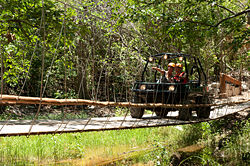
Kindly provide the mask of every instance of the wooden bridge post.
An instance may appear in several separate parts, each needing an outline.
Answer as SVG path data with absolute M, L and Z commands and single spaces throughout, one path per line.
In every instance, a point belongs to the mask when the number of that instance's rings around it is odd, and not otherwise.
M 220 97 L 222 98 L 226 97 L 226 87 L 225 78 L 225 74 L 224 73 L 220 73 Z
M 242 86 L 241 81 L 237 80 L 234 78 L 223 73 L 220 73 L 220 97 L 223 98 L 231 95 L 227 94 L 226 82 L 228 82 L 234 85 L 239 86 L 239 91 L 236 95 L 241 94 Z M 232 92 L 234 93 L 236 92 Z M 232 94 L 234 95 L 236 94 Z

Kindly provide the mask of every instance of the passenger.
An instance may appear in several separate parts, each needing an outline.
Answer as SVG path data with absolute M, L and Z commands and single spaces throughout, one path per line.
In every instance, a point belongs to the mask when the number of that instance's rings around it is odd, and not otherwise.
M 163 76 L 164 74 L 163 81 L 164 82 L 174 82 L 173 77 L 173 71 L 175 67 L 175 63 L 172 63 L 172 62 L 168 64 L 168 71 L 166 71 L 163 69 L 158 68 L 156 67 L 152 67 L 152 69 L 159 71 Z
M 176 63 L 175 68 L 176 76 L 175 74 L 174 81 L 176 82 L 183 83 L 187 83 L 187 79 L 186 74 L 187 73 L 183 72 L 182 73 L 183 65 L 179 63 Z

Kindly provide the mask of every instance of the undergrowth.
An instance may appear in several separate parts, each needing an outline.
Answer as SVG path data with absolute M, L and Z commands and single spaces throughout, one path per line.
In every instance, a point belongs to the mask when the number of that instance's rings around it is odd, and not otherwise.
M 167 140 L 169 145 L 170 145 L 175 141 L 176 137 L 172 137 L 171 133 L 176 132 L 177 129 L 173 127 L 166 127 L 162 128 L 151 128 L 128 130 L 109 131 L 101 132 L 92 132 L 56 135 L 45 135 L 25 137 L 26 136 L 14 137 L 6 137 L 0 139 L 0 162 L 5 163 L 12 163 L 18 161 L 27 161 L 40 163 L 41 162 L 55 162 L 60 160 L 81 158 L 97 156 L 104 158 L 115 156 L 118 154 L 132 150 L 135 148 L 144 148 L 149 147 L 153 144 L 159 142 L 163 142 Z
M 222 120 L 217 120 L 209 122 L 205 122 L 191 125 L 178 126 L 176 127 L 180 129 L 177 136 L 176 132 L 174 133 L 170 133 L 175 139 L 172 143 L 170 140 L 169 144 L 165 144 L 161 142 L 154 144 L 155 149 L 148 153 L 144 155 L 140 156 L 135 156 L 133 161 L 144 163 L 144 164 L 149 163 L 153 160 L 153 165 L 160 165 L 167 166 L 171 164 L 174 166 L 190 165 L 201 165 L 222 166 L 227 165 L 231 166 L 235 166 L 239 165 L 244 166 L 250 165 L 250 126 L 249 119 L 241 120 L 232 120 L 224 119 Z M 189 146 L 194 144 L 204 146 L 201 150 L 189 153 L 180 152 L 177 150 L 181 147 Z M 177 162 L 173 160 L 177 153 L 179 156 Z

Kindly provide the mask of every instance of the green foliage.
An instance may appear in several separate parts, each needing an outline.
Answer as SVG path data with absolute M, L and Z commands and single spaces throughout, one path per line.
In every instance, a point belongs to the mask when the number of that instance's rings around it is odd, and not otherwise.
M 198 124 L 187 125 L 183 126 L 183 130 L 186 132 L 183 132 L 183 133 L 180 140 L 179 140 L 181 145 L 182 144 L 183 146 L 187 146 L 192 145 L 196 143 L 201 139 L 203 134 L 202 130 L 203 126 L 202 123 L 198 123 Z
M 74 47 L 72 43 L 73 36 L 70 34 L 74 32 L 73 21 L 72 23 L 74 11 L 69 10 L 64 17 L 64 11 L 60 9 L 57 3 L 50 1 L 44 1 L 44 8 L 40 0 L 32 1 L 9 1 L 1 0 L 1 22 L 0 26 L 1 44 L 4 61 L 4 80 L 7 85 L 15 89 L 20 91 L 25 79 L 31 80 L 27 84 L 39 89 L 40 82 L 38 73 L 45 72 L 43 73 L 49 72 L 49 70 L 41 71 L 41 63 L 42 50 L 46 49 L 45 58 L 45 69 L 50 69 L 49 67 L 54 59 L 59 58 L 54 54 L 62 54 L 64 48 Z M 46 35 L 45 38 L 46 48 L 42 45 L 44 30 Z M 35 93 L 30 89 L 25 89 L 25 92 L 31 95 Z M 62 34 L 61 29 L 68 27 L 67 28 L 67 34 Z M 42 16 L 42 9 L 45 13 L 44 19 Z M 11 34 L 12 39 L 8 38 Z M 11 92 L 15 94 L 19 92 Z
M 169 165 L 170 157 L 169 151 L 168 150 L 166 146 L 161 144 L 162 143 L 156 143 L 155 148 L 158 148 L 153 152 L 155 165 L 160 166 L 167 165 L 165 166 Z
M 212 121 L 208 126 L 208 122 L 204 129 L 202 130 L 209 134 L 204 135 L 202 139 L 198 142 L 204 143 L 206 147 L 203 150 L 199 155 L 202 159 L 208 162 L 213 165 L 223 165 L 227 164 L 232 165 L 247 165 L 249 162 L 249 142 L 248 144 L 249 136 L 249 120 L 244 120 L 240 121 L 229 118 L 231 119 Z M 231 126 L 230 128 L 227 126 Z
M 246 18 L 242 15 L 229 19 L 225 19 L 245 9 L 236 1 L 172 1 L 140 1 L 136 0 L 122 1 L 84 1 L 80 4 L 72 1 L 67 1 L 68 6 L 53 0 L 44 0 L 44 6 L 41 0 L 30 1 L 1 0 L 0 26 L 1 50 L 4 61 L 4 84 L 6 84 L 5 92 L 17 93 L 21 91 L 26 95 L 35 96 L 39 94 L 41 83 L 46 84 L 45 96 L 61 98 L 67 97 L 96 98 L 102 100 L 129 100 L 131 86 L 134 81 L 141 78 L 139 76 L 143 69 L 144 61 L 149 55 L 161 52 L 182 52 L 200 56 L 208 74 L 212 75 L 217 65 L 219 70 L 223 70 L 221 59 L 226 53 L 226 63 L 232 63 L 236 69 L 239 65 L 248 66 L 243 59 L 247 57 L 247 52 L 243 49 L 248 40 L 249 29 L 245 27 Z M 44 71 L 41 71 L 42 61 L 44 55 Z M 45 76 L 41 82 L 41 73 Z M 5 35 L 12 35 L 12 40 Z M 44 18 L 42 14 L 44 10 Z

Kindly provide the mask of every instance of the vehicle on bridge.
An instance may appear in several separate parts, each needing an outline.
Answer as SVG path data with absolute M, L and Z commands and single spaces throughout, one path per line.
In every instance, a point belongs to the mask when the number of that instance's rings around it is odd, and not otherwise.
M 200 61 L 197 57 L 185 54 L 179 53 L 162 53 L 153 55 L 148 58 L 141 76 L 141 80 L 135 82 L 132 89 L 133 93 L 133 103 L 152 103 L 175 104 L 207 104 L 211 103 L 207 87 L 207 77 L 203 69 Z M 192 115 L 192 111 L 196 111 L 197 117 L 200 118 L 208 118 L 210 114 L 211 107 L 205 106 L 203 107 L 183 108 L 179 109 L 175 108 L 165 108 L 161 107 L 149 108 L 138 108 L 134 107 L 130 109 L 130 113 L 133 118 L 142 118 L 145 110 L 150 110 L 155 112 L 157 116 L 164 117 L 171 111 L 179 111 L 178 119 L 185 120 L 189 120 Z M 165 74 L 163 74 L 164 68 L 167 68 L 167 66 L 170 62 L 176 64 L 183 64 L 183 70 L 185 73 L 185 80 L 187 81 L 182 82 L 175 80 L 173 75 L 172 81 L 165 78 Z M 154 68 L 156 65 L 158 69 Z

